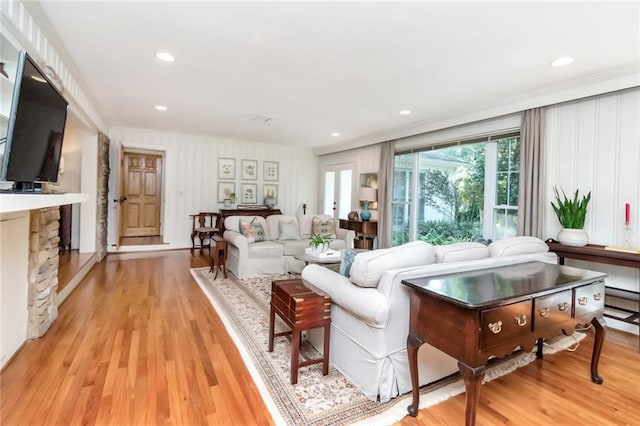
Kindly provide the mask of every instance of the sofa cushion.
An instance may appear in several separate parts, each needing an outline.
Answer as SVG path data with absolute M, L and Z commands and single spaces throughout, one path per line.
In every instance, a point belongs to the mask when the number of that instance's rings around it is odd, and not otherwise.
M 250 222 L 242 219 L 239 222 L 239 232 L 246 237 L 249 243 L 264 241 L 265 239 L 265 230 L 263 226 L 257 219 L 258 218 L 253 218 Z
M 395 247 L 360 253 L 356 257 L 352 266 L 350 280 L 355 284 L 361 287 L 377 287 L 380 278 L 384 272 L 388 270 L 414 266 L 426 265 L 435 263 L 436 256 L 434 247 L 432 245 L 422 241 L 414 241 Z
M 331 218 L 324 220 L 316 216 L 312 220 L 312 234 L 327 236 L 330 238 L 336 238 L 336 226 L 335 219 Z
M 278 224 L 279 232 L 279 240 L 300 240 L 301 238 L 300 233 L 298 227 L 297 221 L 294 217 L 288 221 L 283 220 L 279 220 Z
M 436 263 L 448 263 L 453 262 L 474 260 L 486 258 L 491 255 L 487 246 L 478 242 L 463 242 L 461 243 L 457 243 L 439 246 L 435 246 L 436 258 Z
M 305 249 L 309 247 L 309 239 L 301 239 L 299 240 L 279 240 L 276 241 L 284 247 L 284 256 L 293 256 L 297 254 L 304 253 Z
M 351 268 L 355 259 L 357 253 L 354 249 L 345 250 L 342 254 L 342 258 L 339 270 L 340 274 L 346 277 L 350 277 L 351 272 Z
M 249 259 L 279 258 L 281 258 L 284 254 L 284 247 L 277 242 L 270 241 L 266 240 L 267 241 L 262 241 L 253 243 L 248 245 L 248 255 Z
M 519 236 L 495 241 L 488 246 L 491 257 L 497 257 L 525 254 L 547 252 L 549 249 L 546 243 L 538 238 L 529 236 Z

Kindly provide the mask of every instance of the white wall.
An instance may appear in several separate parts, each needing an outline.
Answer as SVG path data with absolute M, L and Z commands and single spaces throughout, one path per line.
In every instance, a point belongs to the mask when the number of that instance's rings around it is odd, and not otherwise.
M 580 189 L 581 193 L 591 191 L 592 195 L 585 224 L 591 243 L 606 245 L 621 245 L 623 240 L 624 204 L 631 203 L 631 243 L 635 248 L 640 245 L 640 88 L 636 88 L 601 96 L 561 104 L 547 108 L 546 121 L 547 156 L 546 161 L 547 191 L 547 208 L 544 221 L 546 237 L 556 238 L 560 225 L 550 205 L 553 198 L 552 187 L 556 185 L 568 193 Z M 639 291 L 640 270 L 586 262 L 566 260 L 568 264 L 608 273 L 607 286 Z M 638 334 L 638 327 L 629 325 L 625 328 Z
M 28 210 L 14 213 L 6 213 L 0 214 L 0 273 L 0 369 L 19 348 L 26 338 L 28 322 L 27 297 L 28 287 L 29 224 L 30 219 Z
M 109 248 L 115 243 L 116 204 L 111 201 L 117 197 L 119 169 L 118 158 L 121 143 L 128 148 L 146 149 L 164 152 L 164 198 L 162 232 L 166 248 L 176 248 L 191 247 L 190 235 L 192 224 L 189 215 L 203 211 L 216 211 L 224 207 L 217 199 L 218 157 L 236 158 L 236 194 L 240 195 L 240 163 L 242 159 L 259 160 L 259 180 L 248 183 L 258 182 L 258 204 L 262 204 L 262 173 L 263 161 L 279 161 L 278 201 L 277 206 L 285 214 L 296 214 L 303 204 L 317 199 L 318 173 L 318 160 L 312 153 L 311 149 L 261 143 L 238 141 L 220 138 L 188 135 L 148 130 L 114 127 L 109 134 L 111 140 L 110 155 L 111 173 L 109 183 Z
M 97 177 L 98 161 L 97 134 L 93 134 L 83 131 L 81 139 L 82 143 L 81 166 L 81 192 L 90 195 L 90 200 L 80 205 L 80 222 L 79 251 L 82 253 L 94 253 L 96 249 L 97 205 L 96 199 L 97 193 Z

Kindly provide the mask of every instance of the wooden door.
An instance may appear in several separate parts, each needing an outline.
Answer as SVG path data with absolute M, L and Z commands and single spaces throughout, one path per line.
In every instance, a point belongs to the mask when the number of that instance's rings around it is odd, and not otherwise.
M 124 152 L 124 168 L 123 172 L 124 186 L 123 199 L 121 203 L 122 217 L 121 237 L 154 236 L 160 235 L 161 200 L 161 187 L 162 159 L 160 155 Z

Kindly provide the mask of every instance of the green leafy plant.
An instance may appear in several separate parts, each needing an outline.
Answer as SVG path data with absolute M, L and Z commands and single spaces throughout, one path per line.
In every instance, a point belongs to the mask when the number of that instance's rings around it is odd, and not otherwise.
M 311 238 L 309 244 L 312 248 L 317 249 L 321 246 L 323 247 L 327 247 L 330 245 L 331 239 L 329 235 L 327 234 L 318 234 L 312 233 L 310 238 Z
M 555 204 L 552 200 L 551 204 L 556 214 L 559 221 L 564 228 L 571 229 L 583 229 L 588 205 L 591 198 L 591 192 L 579 199 L 579 191 L 576 189 L 573 199 L 569 199 L 562 189 L 562 198 L 561 198 L 557 188 L 554 186 L 554 191 L 556 202 Z
M 232 192 L 232 193 L 229 194 L 229 198 L 231 203 L 235 203 L 236 199 L 236 194 Z

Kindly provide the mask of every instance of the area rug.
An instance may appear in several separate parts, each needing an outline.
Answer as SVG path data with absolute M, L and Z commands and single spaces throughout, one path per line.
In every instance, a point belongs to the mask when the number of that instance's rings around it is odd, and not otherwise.
M 240 353 L 276 424 L 281 425 L 338 425 L 347 424 L 388 425 L 400 420 L 407 414 L 406 407 L 410 403 L 411 393 L 400 396 L 386 403 L 370 401 L 343 375 L 332 366 L 327 376 L 322 376 L 322 365 L 318 364 L 299 369 L 298 385 L 290 385 L 290 365 L 291 343 L 286 337 L 276 338 L 273 352 L 267 352 L 270 291 L 272 280 L 293 276 L 272 276 L 246 280 L 235 279 L 230 273 L 227 279 L 220 277 L 214 281 L 207 268 L 194 268 L 191 273 L 221 318 Z M 420 408 L 432 406 L 464 391 L 464 385 L 459 376 L 454 375 L 433 385 L 421 388 Z M 509 360 L 488 369 L 484 381 L 491 381 L 535 360 L 535 353 L 525 352 Z M 551 353 L 571 347 L 584 338 L 585 334 L 577 332 L 544 347 L 544 353 Z M 301 351 L 312 357 L 319 357 L 317 352 L 310 344 L 304 343 Z M 276 333 L 288 328 L 276 317 Z

